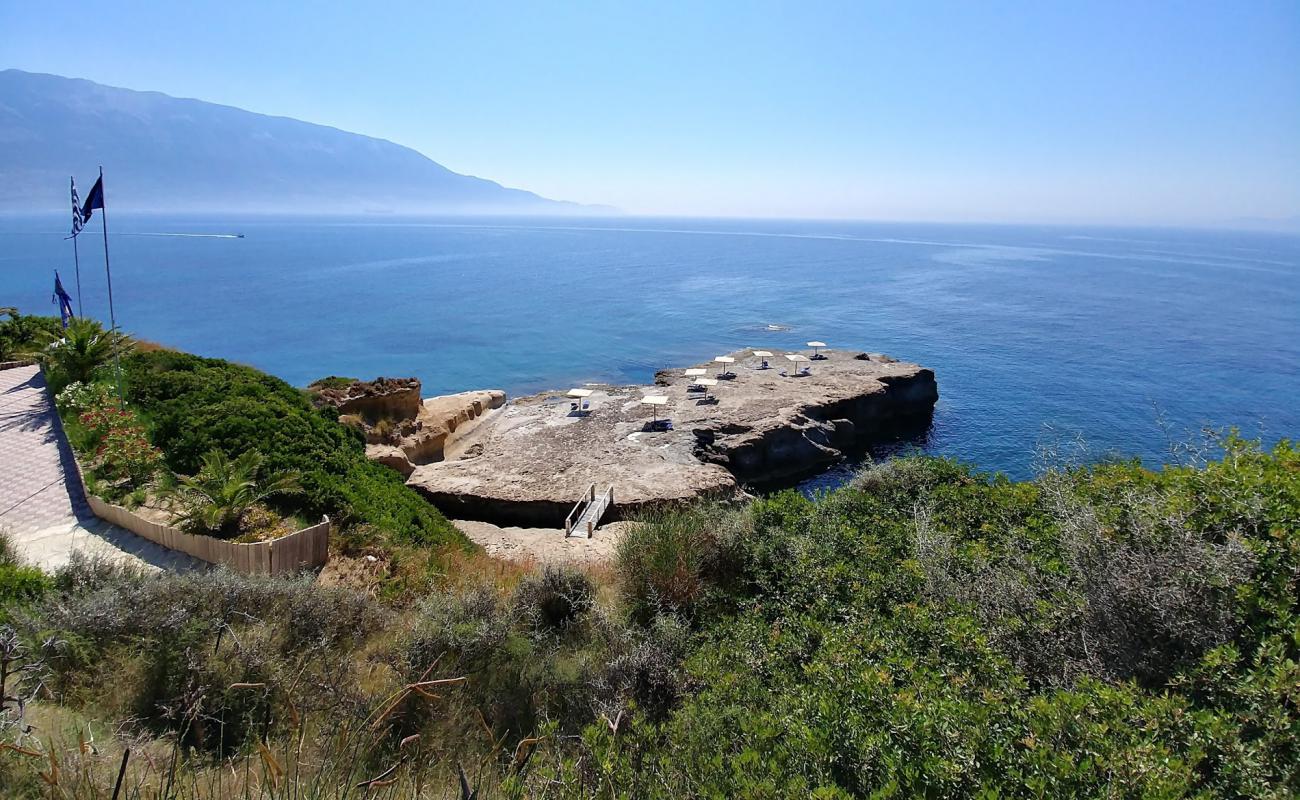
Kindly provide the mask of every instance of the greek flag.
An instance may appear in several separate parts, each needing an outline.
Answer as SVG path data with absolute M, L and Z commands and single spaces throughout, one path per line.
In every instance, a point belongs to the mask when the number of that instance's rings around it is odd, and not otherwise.
M 80 233 L 84 226 L 85 221 L 82 215 L 81 205 L 77 190 L 75 186 L 75 179 L 70 178 L 71 188 L 72 220 L 72 224 L 71 235 L 74 237 Z
M 72 309 L 71 299 L 62 286 L 61 282 L 56 269 L 55 278 L 54 293 L 52 297 L 52 302 L 56 303 L 59 307 L 62 326 L 65 330 L 68 326 L 69 322 L 74 316 Z

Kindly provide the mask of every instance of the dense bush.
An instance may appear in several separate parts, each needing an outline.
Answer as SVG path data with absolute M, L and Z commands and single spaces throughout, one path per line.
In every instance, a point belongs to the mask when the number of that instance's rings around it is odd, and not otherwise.
M 1034 482 L 1014 482 L 941 459 L 909 458 L 870 469 L 843 490 L 811 498 L 784 492 L 736 509 L 708 506 L 649 517 L 630 534 L 645 552 L 624 551 L 610 586 L 601 572 L 484 570 L 395 610 L 358 595 L 306 584 L 216 575 L 148 578 L 81 561 L 60 573 L 41 603 L 13 615 L 30 651 L 43 660 L 42 686 L 70 707 L 105 709 L 114 720 L 134 715 L 198 748 L 181 762 L 192 786 L 211 780 L 211 796 L 240 791 L 249 771 L 263 770 L 263 792 L 344 794 L 378 774 L 393 796 L 456 797 L 462 769 L 483 797 L 819 797 L 1115 796 L 1292 797 L 1300 790 L 1300 453 L 1285 441 L 1268 454 L 1229 437 L 1220 462 L 1152 471 L 1132 462 L 1047 471 Z M 46 765 L 91 762 L 75 738 L 56 754 L 26 760 L 0 749 L 0 778 L 36 797 L 48 793 Z M 151 779 L 161 787 L 173 763 L 164 758 Z M 85 787 L 112 785 L 111 761 L 97 778 Z M 219 751 L 234 761 L 204 760 Z
M 52 586 L 49 577 L 39 570 L 19 563 L 7 530 L 0 527 L 0 623 L 6 622 L 11 612 L 40 598 Z
M 285 579 L 245 576 L 223 571 L 152 575 L 78 556 L 54 577 L 58 597 L 17 615 L 26 630 L 47 640 L 48 685 L 67 702 L 99 697 L 114 713 L 178 732 L 193 746 L 228 751 L 269 730 L 274 720 L 272 689 L 308 680 L 321 691 L 317 707 L 354 701 L 344 665 L 371 630 L 384 624 L 387 612 L 358 593 L 316 587 L 309 578 Z M 309 698 L 297 698 L 302 712 Z M 240 684 L 262 684 L 243 689 Z
M 758 501 L 747 511 L 754 529 L 737 550 L 740 577 L 731 593 L 735 606 L 697 619 L 700 642 L 687 663 L 695 691 L 661 726 L 643 726 L 623 739 L 592 727 L 586 752 L 545 777 L 575 783 L 591 776 L 589 764 L 604 765 L 595 778 L 650 796 L 969 796 L 982 794 L 1291 796 L 1300 789 L 1300 665 L 1300 452 L 1285 442 L 1269 454 L 1228 438 L 1222 462 L 1152 473 L 1133 463 L 1049 472 L 1033 483 L 1014 483 L 938 459 L 906 459 L 867 471 L 851 488 L 812 500 L 789 493 Z
M 5 317 L 0 323 L 0 361 L 31 357 L 40 350 L 50 334 L 54 334 L 61 329 L 59 318 L 55 317 L 19 314 L 13 307 L 0 308 L 0 317 Z
M 690 616 L 714 594 L 716 587 L 725 583 L 732 570 L 733 548 L 748 531 L 749 521 L 744 515 L 728 513 L 720 506 L 700 505 L 684 509 L 670 508 L 645 513 L 619 543 L 616 559 L 621 591 L 629 612 L 636 619 L 646 622 L 662 612 Z
M 263 455 L 267 472 L 291 471 L 298 473 L 303 491 L 299 496 L 277 498 L 276 503 L 285 510 L 307 516 L 326 514 L 345 524 L 367 522 L 407 541 L 424 544 L 465 543 L 464 539 L 439 513 L 409 487 L 397 473 L 364 457 L 364 441 L 325 411 L 315 410 L 302 392 L 269 375 L 241 365 L 172 351 L 138 352 L 123 360 L 129 403 L 149 420 L 153 442 L 164 451 L 168 467 L 179 473 L 193 474 L 201 468 L 204 454 L 217 449 L 233 459 L 254 449 Z
M 595 589 L 587 575 L 573 568 L 547 564 L 536 573 L 522 580 L 515 593 L 514 604 L 521 616 L 540 630 L 560 631 L 577 621 L 593 608 Z

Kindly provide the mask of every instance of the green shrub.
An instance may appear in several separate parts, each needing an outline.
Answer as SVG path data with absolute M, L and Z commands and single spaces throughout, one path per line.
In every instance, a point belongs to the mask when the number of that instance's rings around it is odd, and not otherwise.
M 346 388 L 359 381 L 359 379 L 350 377 L 340 376 L 328 376 L 311 383 L 309 389 L 341 389 Z
M 325 513 L 341 524 L 370 523 L 406 541 L 423 544 L 455 544 L 468 547 L 466 539 L 392 470 L 365 459 L 362 437 L 337 422 L 335 414 L 314 408 L 304 393 L 275 378 L 248 367 L 172 351 L 138 352 L 123 360 L 129 403 L 149 420 L 153 443 L 163 450 L 168 467 L 180 474 L 194 474 L 200 469 L 203 456 L 215 448 L 231 458 L 255 449 L 265 457 L 265 469 L 273 472 L 292 471 L 300 475 L 301 496 L 276 498 L 277 507 L 286 513 L 316 518 Z
M 516 612 L 538 629 L 553 631 L 563 630 L 577 621 L 593 608 L 595 589 L 587 575 L 571 567 L 545 564 L 540 571 L 524 578 L 516 589 L 514 600 Z
M 20 566 L 13 564 L 0 564 L 0 623 L 9 619 L 11 611 L 40 599 L 53 586 L 50 577 L 37 568 Z
M 787 493 L 758 501 L 752 509 L 754 531 L 739 542 L 733 611 L 699 618 L 701 644 L 687 661 L 691 683 L 698 688 L 669 719 L 649 749 L 624 757 L 632 745 L 594 727 L 588 757 L 607 759 L 616 786 L 656 786 L 657 796 L 967 796 L 983 794 L 1101 795 L 1120 785 L 1137 796 L 1287 796 L 1300 790 L 1300 714 L 1292 700 L 1300 665 L 1300 452 L 1284 441 L 1270 453 L 1230 440 L 1225 459 L 1200 469 L 1173 467 L 1157 473 L 1129 463 L 1045 474 L 1037 483 L 1015 483 L 939 459 L 907 459 L 867 471 L 850 488 L 811 500 Z
M 645 623 L 661 612 L 690 615 L 709 598 L 711 587 L 725 581 L 731 570 L 732 549 L 751 523 L 746 512 L 728 510 L 720 506 L 702 505 L 685 508 L 673 508 L 649 512 L 634 522 L 618 546 L 616 562 L 621 592 L 631 617 Z
M 284 699 L 266 690 L 240 688 L 231 684 L 261 684 L 282 689 L 305 681 L 320 697 L 297 698 L 298 712 L 339 704 L 352 693 L 347 669 L 352 653 L 372 631 L 386 626 L 388 611 L 359 593 L 316 586 L 310 577 L 292 579 L 246 576 L 224 571 L 148 574 L 75 554 L 71 564 L 57 572 L 52 583 L 58 600 L 26 608 L 21 625 L 30 638 L 57 643 L 47 651 L 46 668 L 51 684 L 64 696 L 97 696 L 113 713 L 139 718 L 155 728 L 179 732 L 188 744 L 228 754 L 254 735 L 264 735 L 273 719 L 272 705 Z
M 38 569 L 21 565 L 18 561 L 7 529 L 0 529 L 0 624 L 9 619 L 10 611 L 39 599 L 53 585 L 50 577 Z
M 6 354 L 2 360 L 6 360 L 29 357 L 38 352 L 49 334 L 54 334 L 61 330 L 61 323 L 58 317 L 19 314 L 15 308 L 0 308 L 0 316 L 7 317 L 0 325 L 0 350 Z

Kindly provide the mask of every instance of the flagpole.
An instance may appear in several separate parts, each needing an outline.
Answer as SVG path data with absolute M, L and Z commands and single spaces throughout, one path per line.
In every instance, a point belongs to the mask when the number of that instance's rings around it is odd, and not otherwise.
M 78 306 L 78 317 L 84 316 L 82 304 L 81 284 L 80 277 L 78 249 L 76 235 L 73 236 L 74 248 L 74 263 L 76 266 L 77 292 Z
M 103 187 L 103 170 L 101 164 L 99 170 L 99 182 L 101 190 L 101 221 L 102 227 L 109 301 L 110 307 L 110 319 L 114 352 L 116 378 L 120 409 L 124 402 L 121 379 L 120 356 L 120 349 L 117 345 L 117 328 L 115 316 L 107 234 L 106 207 L 106 192 Z

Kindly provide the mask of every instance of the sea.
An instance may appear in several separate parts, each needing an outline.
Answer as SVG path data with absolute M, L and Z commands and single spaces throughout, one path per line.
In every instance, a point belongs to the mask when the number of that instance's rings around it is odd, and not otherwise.
M 322 376 L 417 376 L 426 395 L 497 387 L 515 395 L 598 382 L 647 383 L 660 368 L 692 364 L 741 347 L 807 352 L 806 341 L 820 340 L 837 349 L 881 352 L 934 369 L 941 394 L 930 430 L 863 454 L 802 484 L 809 491 L 842 483 L 865 460 L 915 450 L 952 456 L 1020 480 L 1048 463 L 1135 457 L 1152 466 L 1187 458 L 1203 441 L 1203 431 L 1229 428 L 1269 443 L 1300 434 L 1300 236 L 1236 231 L 665 218 L 336 218 L 114 214 L 109 220 L 108 240 L 116 318 L 125 331 L 175 348 L 249 364 L 301 387 Z M 25 313 L 56 313 L 50 294 L 56 269 L 78 305 L 73 249 L 63 217 L 0 216 L 0 306 L 16 305 Z M 102 231 L 97 217 L 79 238 L 80 303 L 86 315 L 109 318 Z

